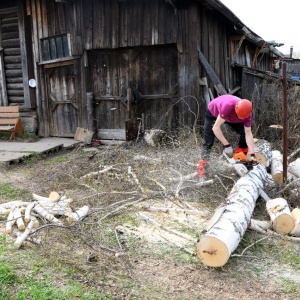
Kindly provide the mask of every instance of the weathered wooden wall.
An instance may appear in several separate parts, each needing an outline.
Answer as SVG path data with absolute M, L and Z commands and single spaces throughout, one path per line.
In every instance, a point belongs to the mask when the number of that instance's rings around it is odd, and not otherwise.
M 208 0 L 202 1 L 192 0 L 171 2 L 185 4 L 176 9 L 164 0 L 82 0 L 59 2 L 52 0 L 17 0 L 19 9 L 23 3 L 25 14 L 20 25 L 25 33 L 22 37 L 27 53 L 22 55 L 30 61 L 28 53 L 32 53 L 32 70 L 27 74 L 33 74 L 38 83 L 35 93 L 40 124 L 40 134 L 45 136 L 53 134 L 69 135 L 75 126 L 89 127 L 91 123 L 91 113 L 89 109 L 93 108 L 94 125 L 98 128 L 124 128 L 124 121 L 129 117 L 126 106 L 128 86 L 134 91 L 134 109 L 137 117 L 144 117 L 146 128 L 164 128 L 171 129 L 179 125 L 200 125 L 205 109 L 205 103 L 199 83 L 199 78 L 207 76 L 198 63 L 198 47 L 201 51 L 227 91 L 231 90 L 242 83 L 241 65 L 253 66 L 263 70 L 270 70 L 270 53 L 258 53 L 263 49 L 246 39 L 240 44 L 241 33 L 236 33 L 233 24 Z M 45 40 L 60 35 L 68 35 L 70 57 L 51 61 L 45 61 L 43 47 Z M 79 107 L 71 115 L 71 122 L 65 132 L 59 133 L 63 126 L 52 123 L 57 119 L 69 118 L 74 102 Z M 71 103 L 68 110 L 60 108 L 54 113 L 51 109 L 53 94 L 58 96 L 57 104 L 68 108 L 67 101 Z M 76 78 L 76 89 L 73 81 L 66 78 L 70 64 L 75 68 L 72 72 Z M 66 82 L 70 86 L 54 85 L 48 82 L 51 74 L 51 82 Z M 27 43 L 29 34 L 32 41 L 31 49 Z M 217 96 L 212 84 L 208 81 L 213 94 Z M 30 70 L 30 65 L 26 65 L 22 61 L 22 67 Z M 33 107 L 32 101 L 27 100 L 26 105 Z M 236 40 L 230 39 L 237 34 Z

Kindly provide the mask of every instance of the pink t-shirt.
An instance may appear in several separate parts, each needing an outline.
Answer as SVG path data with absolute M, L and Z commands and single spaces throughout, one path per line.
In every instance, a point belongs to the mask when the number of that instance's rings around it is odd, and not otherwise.
M 252 115 L 251 113 L 246 119 L 239 119 L 235 113 L 235 109 L 236 103 L 241 99 L 237 97 L 232 95 L 223 95 L 214 99 L 209 103 L 208 108 L 212 115 L 217 118 L 219 114 L 221 118 L 226 120 L 226 122 L 235 123 L 244 123 L 245 128 L 246 127 L 251 127 Z

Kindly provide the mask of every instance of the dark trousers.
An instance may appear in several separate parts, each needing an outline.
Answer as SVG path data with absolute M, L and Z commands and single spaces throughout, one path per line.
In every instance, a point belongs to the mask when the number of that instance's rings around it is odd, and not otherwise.
M 201 155 L 201 159 L 208 160 L 209 160 L 210 152 L 215 140 L 215 136 L 212 129 L 216 119 L 210 112 L 208 109 L 205 114 L 204 129 L 204 141 L 202 150 Z M 244 128 L 244 124 L 242 123 L 233 123 L 225 122 L 225 124 L 226 124 L 232 128 L 239 136 L 239 138 L 238 147 L 242 148 L 246 148 L 248 147 L 246 141 Z

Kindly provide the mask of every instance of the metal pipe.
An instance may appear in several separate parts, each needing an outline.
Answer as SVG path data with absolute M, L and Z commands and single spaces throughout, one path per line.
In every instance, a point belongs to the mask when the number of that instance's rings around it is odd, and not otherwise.
M 287 83 L 286 68 L 286 64 L 287 63 L 283 62 L 282 69 L 282 95 L 283 99 L 282 106 L 283 114 L 282 119 L 283 129 L 283 141 L 282 139 L 283 145 L 283 182 L 286 183 L 287 181 L 287 109 L 288 105 L 287 100 Z

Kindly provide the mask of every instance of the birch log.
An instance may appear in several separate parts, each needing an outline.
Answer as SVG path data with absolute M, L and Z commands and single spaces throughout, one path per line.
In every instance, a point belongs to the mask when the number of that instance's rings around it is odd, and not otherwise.
M 264 140 L 259 139 L 255 141 L 254 148 L 255 146 L 254 151 L 258 162 L 262 164 L 266 167 L 269 167 L 271 162 L 272 156 L 272 151 L 271 146 L 269 142 L 265 140 Z
M 66 212 L 65 214 L 67 217 L 67 221 L 71 223 L 71 222 L 75 222 L 80 220 L 84 218 L 88 213 L 89 211 L 89 207 L 85 205 L 85 206 L 82 207 L 75 212 L 74 213 Z
M 294 227 L 294 223 L 288 204 L 286 200 L 282 198 L 277 198 L 267 201 L 266 206 L 266 207 L 272 222 L 273 228 L 277 233 L 286 234 L 290 233 Z
M 259 196 L 260 189 L 262 189 L 264 181 L 267 175 L 265 167 L 261 164 L 259 164 L 252 169 L 248 174 L 240 178 L 236 183 L 227 198 L 224 209 L 217 221 L 215 217 L 217 214 L 214 215 L 215 220 L 209 229 L 197 242 L 197 256 L 203 263 L 205 265 L 212 267 L 219 267 L 225 265 L 231 254 L 236 248 L 240 242 L 250 222 L 256 201 Z
M 300 158 L 297 159 L 289 164 L 288 167 L 288 171 L 294 175 L 299 178 L 300 176 Z
M 16 219 L 17 225 L 19 230 L 25 230 L 26 227 L 23 220 L 21 213 L 21 209 L 19 207 L 15 207 L 14 212 L 14 219 Z
M 24 220 L 27 224 L 30 221 L 31 217 L 30 215 L 33 208 L 36 204 L 37 203 L 33 202 L 29 205 L 28 204 L 25 210 Z
M 31 231 L 34 226 L 35 221 L 33 220 L 31 220 L 28 225 L 26 229 L 23 233 L 24 234 L 19 235 L 14 244 L 14 246 L 16 249 L 20 248 L 20 247 L 26 238 L 27 238 Z
M 273 151 L 272 152 L 271 169 L 271 173 L 272 177 L 277 184 L 278 182 L 278 184 L 283 182 L 283 157 L 279 150 L 275 150 Z
M 7 234 L 11 234 L 12 232 L 12 226 L 13 226 L 15 222 L 14 215 L 14 208 L 12 208 L 7 218 L 6 227 L 6 232 Z
M 33 210 L 36 212 L 42 217 L 44 217 L 44 218 L 52 223 L 59 225 L 62 225 L 62 222 L 56 218 L 55 218 L 53 214 L 48 213 L 48 211 L 41 205 L 39 204 L 35 206 L 34 205 Z
M 294 225 L 294 227 L 290 233 L 291 235 L 296 236 L 300 236 L 300 210 L 299 208 L 295 208 L 293 209 L 291 214 L 293 219 Z

